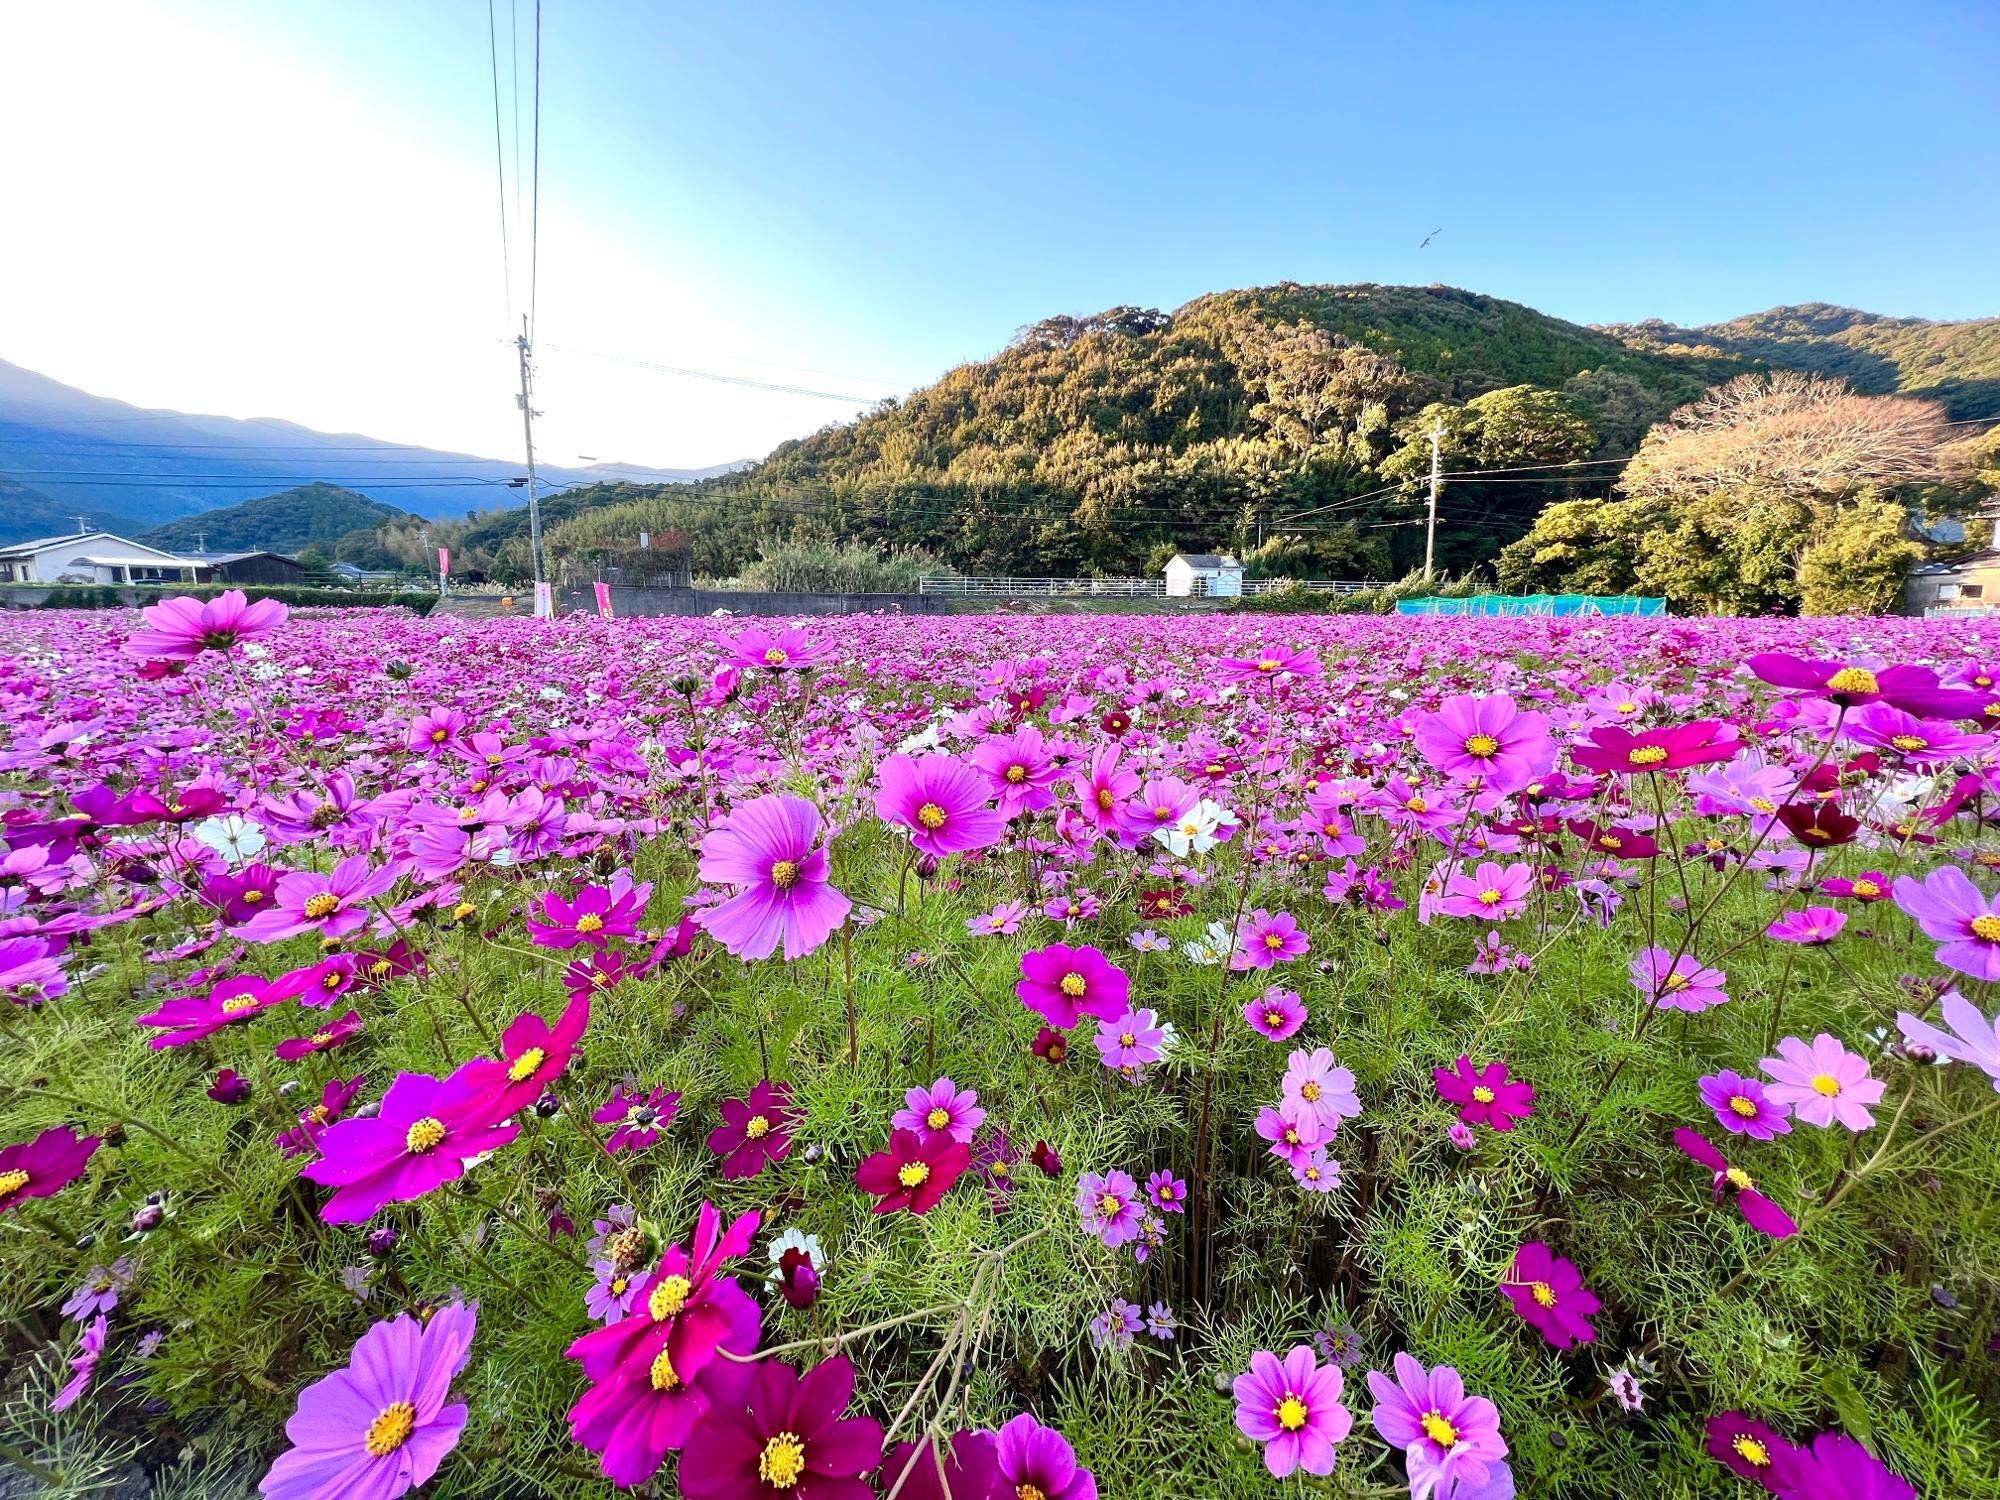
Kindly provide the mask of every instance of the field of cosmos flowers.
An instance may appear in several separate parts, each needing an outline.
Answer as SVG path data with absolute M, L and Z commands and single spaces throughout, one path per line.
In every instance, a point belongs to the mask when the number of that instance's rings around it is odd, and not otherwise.
M 697 1500 L 1129 1500 L 1256 1495 L 1961 1497 L 2000 1495 L 2000 898 L 2000 622 L 1208 617 L 545 621 L 297 613 L 228 596 L 131 613 L 0 617 L 0 1339 L 0 1490 L 176 1496 L 677 1495 Z

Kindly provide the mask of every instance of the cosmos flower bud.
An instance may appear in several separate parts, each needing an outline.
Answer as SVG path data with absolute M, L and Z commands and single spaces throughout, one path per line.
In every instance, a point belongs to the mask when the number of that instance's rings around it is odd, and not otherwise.
M 378 1258 L 387 1256 L 393 1252 L 400 1239 L 398 1231 L 390 1226 L 382 1226 L 370 1232 L 366 1240 L 366 1246 L 369 1254 Z

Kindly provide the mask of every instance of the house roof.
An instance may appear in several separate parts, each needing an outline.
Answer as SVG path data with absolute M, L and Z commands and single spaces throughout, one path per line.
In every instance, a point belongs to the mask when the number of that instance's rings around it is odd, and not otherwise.
M 1182 561 L 1197 569 L 1221 569 L 1241 566 L 1233 556 L 1224 555 L 1175 553 L 1173 560 Z
M 87 540 L 94 546 L 109 544 L 153 557 L 187 565 L 195 560 L 170 553 L 106 532 L 86 532 L 33 540 L 0 547 L 0 557 L 9 558 L 29 557 L 64 546 Z M 104 559 L 93 558 L 87 560 L 100 561 Z
M 265 549 L 230 552 L 219 552 L 199 551 L 186 554 L 189 559 L 213 565 L 225 564 L 260 557 L 269 557 L 286 562 L 296 562 L 297 558 Z
M 1934 576 L 1962 571 L 1995 569 L 2000 567 L 2000 549 L 1989 549 L 1958 559 L 1931 563 L 1914 570 L 1917 576 Z

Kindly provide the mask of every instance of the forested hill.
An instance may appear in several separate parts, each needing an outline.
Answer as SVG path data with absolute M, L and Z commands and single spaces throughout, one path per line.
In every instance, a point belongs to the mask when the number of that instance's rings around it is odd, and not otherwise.
M 352 532 L 377 529 L 382 523 L 416 519 L 405 511 L 333 484 L 313 483 L 179 520 L 142 533 L 136 540 L 169 550 L 203 548 L 212 551 L 267 550 L 290 554 L 315 545 L 327 550 Z
M 1004 573 L 1151 572 L 1170 550 L 1250 549 L 1264 535 L 1264 570 L 1322 577 L 1396 577 L 1421 560 L 1429 430 L 1440 427 L 1445 470 L 1509 472 L 1451 481 L 1438 533 L 1439 563 L 1453 571 L 1490 560 L 1552 500 L 1602 493 L 1650 425 L 1712 384 L 1769 365 L 1815 369 L 1850 345 L 1825 328 L 1844 315 L 1854 339 L 1866 323 L 1916 341 L 1922 327 L 1827 309 L 1790 309 L 1688 339 L 1664 324 L 1589 329 L 1498 298 L 1442 287 L 1282 285 L 1202 296 L 1171 313 L 1125 306 L 1088 318 L 1054 317 L 1023 329 L 1000 355 L 953 369 L 934 384 L 855 421 L 782 445 L 752 471 L 671 492 L 573 490 L 551 545 L 572 556 L 629 547 L 640 531 L 688 534 L 699 573 L 727 576 L 755 557 L 759 540 L 805 526 L 874 545 L 920 548 L 967 571 Z M 2000 352 L 1957 340 L 1950 378 L 1975 384 L 2000 377 Z M 518 517 L 503 517 L 489 543 L 518 551 Z M 1890 355 L 1863 348 L 1879 381 Z

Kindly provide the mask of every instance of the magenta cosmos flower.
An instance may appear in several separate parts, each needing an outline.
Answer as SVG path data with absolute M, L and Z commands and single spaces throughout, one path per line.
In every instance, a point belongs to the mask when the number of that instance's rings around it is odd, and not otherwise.
M 817 666 L 834 653 L 831 643 L 812 641 L 794 626 L 774 631 L 754 626 L 728 648 L 728 661 L 739 667 L 777 670 L 796 670 Z
M 1409 1469 L 1412 1497 L 1435 1491 L 1451 1495 L 1457 1485 L 1477 1489 L 1506 1458 L 1507 1445 L 1500 1435 L 1497 1408 L 1488 1399 L 1467 1394 L 1458 1371 L 1444 1364 L 1428 1370 L 1409 1354 L 1400 1351 L 1393 1360 L 1394 1381 L 1379 1371 L 1368 1371 L 1367 1380 L 1376 1402 L 1370 1418 L 1378 1434 L 1388 1445 L 1403 1451 Z
M 724 1271 L 728 1263 L 750 1251 L 761 1216 L 754 1211 L 741 1215 L 724 1232 L 719 1211 L 704 1201 L 690 1247 L 668 1246 L 653 1274 L 639 1287 L 632 1314 L 577 1338 L 566 1351 L 593 1385 L 569 1412 L 572 1438 L 598 1454 L 604 1474 L 623 1487 L 650 1479 L 667 1454 L 685 1445 L 697 1420 L 741 1407 L 749 1367 L 718 1352 L 750 1353 L 757 1347 L 762 1316 L 754 1300 Z
M 1635 734 L 1614 726 L 1603 726 L 1592 731 L 1589 745 L 1574 746 L 1569 753 L 1575 765 L 1605 773 L 1634 774 L 1682 770 L 1691 766 L 1729 760 L 1744 747 L 1735 737 L 1718 739 L 1718 721 L 1701 721 Z
M 1921 880 L 1909 875 L 1899 877 L 1892 886 L 1895 902 L 1927 935 L 1941 943 L 1935 958 L 1940 964 L 1984 981 L 2000 980 L 2000 899 L 1983 896 L 1963 871 L 1953 865 L 1943 865 Z
M 1237 970 L 1268 969 L 1281 962 L 1289 962 L 1310 951 L 1309 938 L 1289 912 L 1280 912 L 1274 915 L 1260 907 L 1244 915 L 1238 930 L 1236 947 L 1231 959 L 1231 968 Z
M 1520 1315 L 1553 1346 L 1564 1351 L 1596 1338 L 1588 1317 L 1600 1310 L 1599 1298 L 1585 1288 L 1579 1271 L 1570 1260 L 1553 1254 L 1546 1242 L 1534 1241 L 1521 1245 L 1500 1288 Z
M 1475 1070 L 1469 1055 L 1461 1055 L 1451 1069 L 1435 1068 L 1433 1074 L 1440 1097 L 1459 1106 L 1459 1119 L 1467 1125 L 1485 1124 L 1502 1133 L 1513 1129 L 1517 1121 L 1532 1116 L 1535 1090 L 1526 1082 L 1510 1081 L 1508 1065 L 1497 1061 Z
M 1456 869 L 1449 877 L 1437 908 L 1444 915 L 1497 921 L 1517 915 L 1525 909 L 1529 897 L 1536 887 L 1536 870 L 1531 864 L 1521 862 L 1504 866 L 1492 861 L 1483 861 L 1473 870 Z
M 977 1091 L 960 1089 L 949 1076 L 938 1079 L 929 1087 L 915 1087 L 906 1091 L 904 1108 L 893 1114 L 891 1122 L 893 1128 L 913 1130 L 926 1137 L 941 1135 L 968 1145 L 988 1112 L 979 1106 Z
M 1703 1102 L 1713 1111 L 1718 1122 L 1730 1133 L 1745 1134 L 1756 1140 L 1768 1140 L 1791 1131 L 1786 1108 L 1769 1097 L 1762 1083 L 1728 1070 L 1698 1078 L 1698 1089 Z
M 1284 1478 L 1301 1469 L 1310 1474 L 1327 1475 L 1333 1470 L 1337 1444 L 1347 1436 L 1352 1426 L 1352 1415 L 1340 1401 L 1344 1380 L 1337 1366 L 1319 1364 L 1311 1346 L 1296 1345 L 1282 1361 L 1270 1350 L 1252 1353 L 1249 1372 L 1234 1377 L 1235 1423 L 1244 1436 L 1264 1445 L 1264 1463 L 1273 1477 Z
M 48 1197 L 78 1178 L 101 1143 L 101 1137 L 80 1137 L 69 1126 L 56 1126 L 42 1132 L 32 1141 L 0 1147 L 0 1214 L 14 1208 L 26 1200 Z
M 1042 1425 L 1031 1413 L 1021 1413 L 1002 1426 L 997 1433 L 997 1462 L 1005 1496 L 1041 1497 L 1045 1500 L 1097 1500 L 1097 1487 L 1091 1470 L 1078 1466 L 1072 1446 L 1057 1429 Z
M 1352 1071 L 1336 1065 L 1331 1049 L 1320 1047 L 1309 1052 L 1301 1048 L 1290 1053 L 1282 1084 L 1285 1114 L 1297 1126 L 1309 1145 L 1333 1137 L 1342 1119 L 1360 1115 L 1361 1108 Z
M 1246 1003 L 1242 1013 L 1247 1024 L 1269 1041 L 1283 1041 L 1298 1033 L 1308 1018 L 1308 1010 L 1298 993 L 1273 985 L 1260 996 Z
M 875 810 L 879 818 L 908 830 L 916 851 L 938 857 L 991 847 L 1005 833 L 1007 818 L 996 809 L 987 806 L 989 791 L 985 778 L 974 768 L 948 755 L 928 755 L 916 758 L 898 753 L 881 762 Z
M 1857 1441 L 1843 1433 L 1825 1432 L 1812 1439 L 1810 1449 L 1785 1445 L 1773 1451 L 1768 1487 L 1783 1500 L 1915 1500 L 1916 1491 L 1909 1481 L 1894 1473 Z
M 1801 1122 L 1825 1129 L 1837 1122 L 1856 1133 L 1870 1128 L 1876 1123 L 1868 1106 L 1880 1102 L 1887 1084 L 1869 1077 L 1869 1063 L 1830 1034 L 1819 1033 L 1810 1045 L 1795 1036 L 1782 1039 L 1777 1046 L 1779 1056 L 1763 1058 L 1760 1065 L 1772 1082 L 1767 1093 L 1774 1104 L 1790 1108 Z
M 389 1500 L 427 1482 L 459 1440 L 469 1412 L 464 1402 L 448 1402 L 451 1383 L 466 1368 L 477 1323 L 477 1304 L 453 1303 L 437 1310 L 426 1322 L 407 1313 L 372 1326 L 355 1345 L 348 1365 L 304 1389 L 285 1431 L 294 1446 L 275 1461 L 259 1488 L 270 1500 L 324 1500 L 333 1496 Z
M 585 885 L 567 900 L 551 890 L 539 902 L 540 920 L 531 914 L 525 921 L 532 940 L 537 946 L 566 951 L 583 944 L 603 949 L 611 938 L 635 939 L 654 886 L 650 883 L 634 883 L 628 871 L 615 871 L 608 886 Z
M 870 1211 L 878 1216 L 903 1209 L 920 1215 L 934 1208 L 971 1162 L 970 1147 L 945 1133 L 927 1137 L 907 1128 L 892 1131 L 888 1148 L 863 1159 L 853 1176 L 858 1185 L 877 1198 Z
M 269 909 L 260 912 L 236 930 L 248 940 L 268 943 L 311 931 L 323 939 L 346 937 L 366 923 L 369 902 L 391 890 L 400 875 L 394 864 L 376 870 L 365 852 L 343 859 L 331 874 L 309 871 L 287 873 L 278 879 Z
M 1862 707 L 1848 717 L 1843 728 L 1848 738 L 1859 744 L 1891 752 L 1914 765 L 1930 765 L 1962 756 L 1972 756 L 1990 742 L 1983 736 L 1961 733 L 1948 725 L 1925 720 L 1883 702 Z
M 1632 961 L 1628 971 L 1633 985 L 1657 1007 L 1697 1013 L 1728 1001 L 1729 997 L 1724 989 L 1726 975 L 1721 971 L 1705 966 L 1690 954 L 1674 955 L 1663 947 L 1653 946 L 1644 950 Z
M 682 1094 L 661 1085 L 649 1091 L 631 1091 L 621 1084 L 615 1087 L 610 1098 L 592 1114 L 593 1122 L 614 1126 L 604 1143 L 606 1154 L 615 1154 L 621 1151 L 641 1152 L 659 1140 L 676 1115 Z
M 981 1430 L 962 1430 L 935 1444 L 927 1438 L 920 1442 L 907 1441 L 897 1444 L 889 1454 L 875 1482 L 883 1494 L 896 1493 L 899 1500 L 1002 1500 L 995 1434 Z
M 1544 715 L 1519 709 L 1512 698 L 1504 694 L 1481 696 L 1463 694 L 1446 698 L 1436 712 L 1418 721 L 1413 732 L 1418 747 L 1428 762 L 1454 781 L 1482 780 L 1487 787 L 1504 792 L 1517 791 L 1555 768 L 1556 752 Z
M 388 1089 L 376 1117 L 346 1119 L 323 1130 L 315 1143 L 322 1156 L 302 1169 L 302 1177 L 337 1189 L 320 1211 L 327 1223 L 361 1223 L 388 1204 L 417 1198 L 464 1175 L 467 1160 L 513 1141 L 519 1126 L 490 1123 L 489 1091 L 463 1069 L 445 1081 L 423 1074 L 401 1073 Z
M 1733 1193 L 1740 1211 L 1751 1227 L 1773 1238 L 1787 1238 L 1797 1233 L 1797 1224 L 1770 1199 L 1757 1190 L 1754 1179 L 1745 1170 L 1730 1165 L 1719 1150 L 1696 1131 L 1680 1127 L 1674 1133 L 1674 1141 L 1683 1153 L 1712 1171 L 1715 1201 L 1720 1202 L 1725 1189 Z
M 1769 1490 L 1779 1456 L 1790 1452 L 1791 1446 L 1766 1425 L 1735 1411 L 1728 1411 L 1709 1418 L 1705 1426 L 1706 1445 L 1709 1452 L 1741 1477 L 1752 1480 Z
M 883 1458 L 883 1429 L 873 1418 L 844 1416 L 853 1393 L 854 1369 L 849 1359 L 838 1355 L 801 1374 L 774 1358 L 758 1363 L 745 1402 L 711 1409 L 703 1425 L 702 1441 L 689 1448 L 680 1462 L 679 1485 L 687 1500 L 742 1500 L 754 1496 L 782 1496 L 786 1500 L 873 1500 L 874 1489 L 862 1476 L 878 1468 Z
M 1779 687 L 1818 693 L 1847 709 L 1882 701 L 1924 717 L 1979 718 L 1984 700 L 1980 695 L 1940 686 L 1936 674 L 1927 668 L 1911 665 L 1880 667 L 1801 658 L 1785 653 L 1760 653 L 1747 658 L 1747 664 L 1760 679 Z
M 501 1057 L 469 1064 L 494 1091 L 493 1118 L 506 1118 L 533 1104 L 562 1073 L 576 1051 L 590 1017 L 590 998 L 587 990 L 575 993 L 553 1026 L 533 1012 L 523 1012 L 510 1023 L 501 1037 Z
M 760 1081 L 744 1100 L 724 1100 L 719 1107 L 724 1123 L 709 1134 L 707 1148 L 725 1158 L 722 1173 L 725 1180 L 757 1177 L 767 1165 L 783 1159 L 792 1147 L 792 1128 L 796 1118 L 789 1083 Z
M 1084 1173 L 1080 1179 L 1075 1201 L 1085 1230 L 1097 1236 L 1107 1248 L 1116 1248 L 1138 1237 L 1144 1215 L 1138 1186 L 1129 1174 L 1119 1169 L 1106 1174 Z
M 1040 728 L 1026 724 L 1009 735 L 983 740 L 973 751 L 970 762 L 984 775 L 1001 816 L 1008 819 L 1052 807 L 1055 802 L 1054 787 L 1063 775 Z
M 1847 924 L 1846 915 L 1832 908 L 1815 906 L 1796 912 L 1784 913 L 1766 927 L 1766 936 L 1776 940 L 1808 945 L 1829 944 Z
M 250 603 L 241 590 L 230 590 L 211 600 L 177 597 L 142 610 L 148 628 L 134 632 L 124 643 L 125 652 L 139 658 L 190 661 L 206 651 L 224 652 L 274 634 L 288 617 L 287 605 L 271 599 Z
M 739 959 L 754 960 L 768 957 L 782 941 L 784 957 L 791 961 L 815 951 L 845 920 L 852 906 L 848 898 L 829 884 L 830 863 L 826 849 L 816 846 L 825 825 L 818 810 L 809 800 L 774 793 L 743 804 L 703 837 L 698 874 L 703 881 L 735 888 L 736 895 L 695 913 L 694 921 Z
M 1222 674 L 1227 678 L 1238 680 L 1280 680 L 1293 677 L 1304 678 L 1320 676 L 1323 670 L 1321 664 L 1311 651 L 1303 648 L 1291 650 L 1280 647 L 1265 647 L 1253 656 L 1224 656 L 1219 663 Z
M 1017 995 L 1029 1009 L 1041 1015 L 1059 1031 L 1075 1027 L 1082 1015 L 1113 1020 L 1127 1010 L 1130 978 L 1093 945 L 1076 948 L 1058 943 L 1024 953 L 1021 959 L 1022 979 L 1016 983 Z

